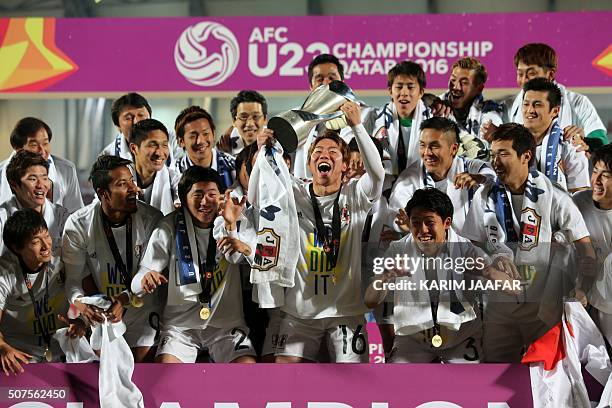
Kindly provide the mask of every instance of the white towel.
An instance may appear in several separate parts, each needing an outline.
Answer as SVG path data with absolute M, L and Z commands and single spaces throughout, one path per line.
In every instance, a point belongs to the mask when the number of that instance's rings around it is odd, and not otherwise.
M 394 295 L 394 307 L 393 311 L 394 319 L 402 330 L 401 335 L 409 335 L 433 327 L 433 317 L 429 292 L 425 290 L 395 290 Z M 462 323 L 468 322 L 476 318 L 475 311 L 469 302 L 460 302 L 465 310 L 458 314 L 451 312 L 450 292 L 441 290 L 437 313 L 437 321 L 440 325 L 445 326 L 453 330 L 459 330 Z M 453 230 L 449 228 L 447 244 L 448 248 L 447 254 L 452 259 L 458 259 L 462 257 L 460 245 L 469 245 L 467 241 L 456 235 Z M 427 281 L 427 276 L 421 266 L 415 271 L 411 271 L 411 276 L 397 278 L 395 282 L 408 281 L 416 282 L 417 288 L 420 282 Z M 406 240 L 405 250 L 409 258 L 421 258 L 421 251 L 411 235 Z M 462 275 L 451 269 L 437 270 L 438 279 L 445 281 L 450 278 L 458 282 L 464 279 Z M 461 290 L 455 290 L 458 299 L 463 298 Z
M 100 350 L 99 389 L 100 408 L 106 408 L 127 407 L 144 408 L 144 402 L 142 394 L 138 388 L 131 380 L 134 368 L 134 359 L 131 351 L 123 336 L 126 330 L 125 324 L 121 321 L 117 323 L 106 321 L 95 326 L 90 340 L 93 349 Z
M 158 171 L 153 182 L 150 205 L 160 210 L 165 216 L 175 210 L 175 202 L 178 202 L 178 182 L 180 179 L 180 173 L 175 169 L 164 166 L 160 171 Z
M 296 206 L 293 191 L 293 181 L 285 162 L 282 157 L 283 151 L 277 140 L 271 148 L 263 148 L 258 155 L 251 174 L 249 182 L 248 194 L 249 202 L 257 209 L 257 242 L 255 260 L 251 270 L 251 282 L 254 284 L 270 282 L 283 287 L 293 287 L 296 267 L 300 251 L 299 227 Z
M 58 329 L 53 336 L 60 346 L 66 358 L 66 363 L 84 363 L 98 361 L 98 359 L 91 346 L 84 337 L 73 338 L 66 335 L 68 328 L 64 328 Z

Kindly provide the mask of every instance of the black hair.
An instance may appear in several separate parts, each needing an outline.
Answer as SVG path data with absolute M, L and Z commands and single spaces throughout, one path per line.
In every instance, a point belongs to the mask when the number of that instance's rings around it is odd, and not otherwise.
M 594 151 L 591 158 L 591 162 L 592 162 L 594 166 L 597 162 L 603 162 L 609 171 L 612 171 L 612 144 L 608 144 L 600 147 L 595 150 Z
M 360 152 L 356 139 L 357 138 L 352 138 L 348 144 L 348 149 L 349 153 L 352 152 Z M 381 142 L 377 139 L 376 138 L 370 137 L 376 148 L 381 159 L 382 161 L 383 157 L 383 150 Z
M 562 94 L 559 88 L 555 83 L 544 78 L 535 78 L 530 80 L 524 85 L 523 90 L 525 95 L 527 91 L 547 92 L 547 99 L 549 103 L 550 109 L 557 107 L 561 105 Z
M 159 121 L 155 119 L 146 119 L 138 122 L 134 124 L 130 133 L 129 142 L 134 144 L 140 147 L 142 142 L 147 139 L 149 133 L 153 131 L 158 130 L 162 131 L 168 138 L 168 131 L 164 124 Z
M 397 64 L 388 71 L 387 78 L 387 84 L 388 88 L 391 88 L 396 77 L 400 75 L 412 77 L 416 80 L 422 90 L 424 90 L 426 86 L 426 80 L 425 73 L 423 69 L 419 64 L 412 61 L 405 60 Z
M 530 167 L 535 159 L 536 145 L 535 139 L 531 132 L 522 125 L 514 123 L 506 123 L 499 126 L 492 134 L 492 141 L 501 140 L 512 140 L 512 147 L 517 153 L 519 157 L 527 151 L 531 151 L 531 158 L 529 162 Z
M 95 192 L 100 188 L 107 190 L 111 181 L 110 172 L 115 169 L 124 166 L 128 167 L 132 165 L 132 161 L 113 155 L 101 155 L 96 160 L 91 167 L 90 178 Z
M 186 198 L 193 185 L 199 182 L 214 182 L 222 194 L 226 191 L 220 175 L 216 170 L 209 168 L 205 168 L 197 165 L 193 165 L 184 172 L 178 184 L 178 193 L 182 206 L 186 208 L 187 204 Z
M 341 80 L 344 80 L 344 68 L 343 66 L 337 57 L 331 54 L 320 54 L 313 59 L 308 66 L 308 76 L 309 84 L 312 84 L 312 82 L 314 67 L 324 64 L 329 63 L 336 65 L 338 72 L 340 76 Z
M 235 120 L 237 116 L 237 108 L 240 103 L 260 103 L 264 117 L 267 117 L 267 102 L 264 96 L 258 92 L 253 90 L 241 90 L 230 102 L 230 112 L 233 120 Z
M 23 209 L 15 212 L 8 218 L 4 224 L 3 231 L 3 240 L 6 247 L 19 250 L 23 249 L 27 241 L 31 239 L 37 233 L 42 230 L 48 230 L 47 225 L 42 215 L 33 209 Z
M 52 132 L 49 126 L 42 120 L 32 117 L 26 117 L 21 119 L 17 122 L 10 135 L 10 143 L 14 150 L 22 149 L 26 145 L 28 137 L 32 136 L 41 129 L 45 130 L 48 136 L 50 142 L 52 138 Z
M 48 172 L 49 168 L 49 163 L 39 154 L 24 150 L 20 150 L 12 157 L 6 168 L 6 177 L 9 184 L 12 182 L 18 185 L 21 185 L 21 179 L 26 173 L 27 169 L 33 166 L 43 166 Z
M 180 113 L 177 119 L 177 123 L 175 129 L 177 140 L 184 140 L 185 128 L 186 124 L 202 119 L 206 119 L 208 122 L 212 132 L 215 133 L 215 125 L 212 117 L 209 112 L 201 108 L 197 107 L 189 107 Z M 188 112 L 184 114 L 183 112 Z
M 113 102 L 111 108 L 111 114 L 112 120 L 115 126 L 119 127 L 119 117 L 121 113 L 126 107 L 130 107 L 139 108 L 145 107 L 151 117 L 152 111 L 151 107 L 146 99 L 141 95 L 137 93 L 129 93 L 122 96 Z
M 405 209 L 406 213 L 410 218 L 411 214 L 411 211 L 416 208 L 420 208 L 432 211 L 436 213 L 444 220 L 449 217 L 452 219 L 454 212 L 453 204 L 448 195 L 434 188 L 417 189 L 411 198 L 407 203 Z
M 459 133 L 459 129 L 457 124 L 453 121 L 447 118 L 441 117 L 432 117 L 425 120 L 421 123 L 420 128 L 421 131 L 425 129 L 432 129 L 440 131 L 444 133 L 453 133 L 453 139 L 456 143 L 460 143 Z

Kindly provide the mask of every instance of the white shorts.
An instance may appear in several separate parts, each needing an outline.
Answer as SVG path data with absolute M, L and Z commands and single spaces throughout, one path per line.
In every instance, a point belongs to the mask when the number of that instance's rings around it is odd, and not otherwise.
M 123 336 L 130 348 L 137 347 L 149 347 L 154 345 L 159 323 L 159 313 L 155 310 L 148 309 L 140 310 L 136 308 L 129 307 L 123 317 L 123 320 L 126 326 L 126 331 Z
M 432 345 L 431 340 L 434 334 L 432 329 L 425 330 L 411 335 L 395 335 L 393 347 L 387 361 L 389 363 L 430 363 L 434 362 L 451 363 L 477 363 L 483 360 L 482 341 L 482 325 L 480 319 L 475 319 L 462 325 L 458 331 L 453 331 L 442 326 L 439 331 L 443 341 L 441 347 L 437 348 Z
M 174 356 L 185 363 L 195 363 L 199 350 L 207 348 L 212 360 L 218 363 L 229 363 L 242 356 L 251 356 L 256 357 L 256 353 L 248 336 L 249 329 L 245 326 L 228 329 L 226 328 L 215 328 L 210 326 L 203 329 L 194 329 L 178 330 L 174 328 L 169 328 L 161 332 L 160 337 L 160 341 L 157 352 L 157 356 L 164 354 L 169 354 Z
M 262 356 L 270 355 L 274 355 L 276 351 L 279 344 L 279 333 L 282 319 L 285 314 L 284 312 L 281 312 L 280 308 L 273 308 L 271 309 L 267 309 L 269 320 L 268 325 L 266 329 L 266 333 L 264 342 L 262 350 Z
M 282 356 L 300 357 L 312 361 L 318 361 L 319 350 L 322 342 L 326 340 L 331 362 L 342 363 L 367 363 L 369 360 L 366 324 L 364 315 L 333 318 L 313 319 L 302 319 L 286 314 L 281 324 L 275 355 Z

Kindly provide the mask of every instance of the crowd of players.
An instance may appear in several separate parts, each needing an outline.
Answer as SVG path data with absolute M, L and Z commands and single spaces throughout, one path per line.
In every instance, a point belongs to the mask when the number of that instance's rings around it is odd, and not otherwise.
M 265 126 L 268 118 L 266 99 L 257 91 L 241 91 L 230 102 L 233 127 L 221 135 L 208 111 L 193 105 L 179 113 L 171 131 L 154 117 L 147 99 L 133 92 L 117 99 L 112 106 L 112 119 L 119 132 L 91 166 L 90 179 L 97 197 L 84 207 L 73 163 L 51 154 L 52 130 L 44 121 L 31 117 L 20 119 L 9 137 L 13 152 L 0 166 L 0 222 L 3 240 L 0 261 L 0 356 L 3 372 L 19 374 L 27 362 L 62 361 L 63 353 L 54 335 L 62 326 L 71 338 L 86 336 L 90 325 L 123 320 L 127 328 L 124 336 L 137 362 L 309 362 L 368 362 L 366 312 L 374 310 L 388 362 L 519 362 L 527 347 L 560 321 L 561 313 L 543 313 L 543 299 L 552 276 L 570 283 L 550 296 L 559 302 L 573 297 L 587 307 L 607 340 L 612 341 L 612 299 L 607 292 L 612 266 L 612 152 L 604 125 L 589 99 L 556 83 L 557 55 L 549 45 L 533 43 L 519 49 L 514 59 L 520 93 L 500 103 L 483 98 L 488 71 L 477 59 L 466 57 L 453 63 L 447 92 L 439 96 L 427 94 L 424 70 L 415 62 L 403 61 L 388 71 L 387 89 L 392 100 L 379 108 L 345 102 L 342 119 L 316 127 L 293 155 L 286 154 L 277 167 L 291 169 L 292 205 L 275 210 L 299 230 L 299 242 L 286 242 L 298 258 L 293 281 L 282 285 L 252 279 L 264 257 L 275 257 L 257 243 L 262 217 L 274 221 L 275 211 L 254 207 L 248 200 L 249 179 L 263 152 L 275 150 L 275 134 Z M 484 260 L 464 273 L 441 265 L 409 271 L 394 267 L 374 274 L 371 255 Z M 472 292 L 435 285 L 423 291 L 390 291 L 387 284 L 414 281 L 520 281 L 522 289 Z M 310 90 L 344 78 L 342 64 L 330 54 L 317 55 L 307 68 Z M 104 311 L 79 299 L 97 295 L 107 296 L 113 304 Z M 278 183 L 257 171 L 258 183 Z

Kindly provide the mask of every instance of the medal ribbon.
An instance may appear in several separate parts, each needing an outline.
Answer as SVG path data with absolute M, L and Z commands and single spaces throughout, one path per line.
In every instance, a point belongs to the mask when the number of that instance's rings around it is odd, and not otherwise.
M 126 261 L 127 265 L 124 263 L 118 248 L 112 231 L 112 227 L 110 222 L 102 211 L 102 219 L 105 235 L 111 251 L 116 267 L 119 268 L 121 283 L 126 287 L 129 292 L 131 292 L 131 285 L 133 265 L 132 232 L 132 218 L 130 214 L 126 220 Z
M 19 260 L 24 281 L 29 294 L 34 312 L 35 317 L 41 329 L 42 337 L 48 351 L 50 348 L 51 336 L 46 325 L 44 325 L 41 319 L 41 316 L 36 305 L 36 299 L 32 288 L 33 285 L 28 276 L 26 270 L 27 268 L 20 256 Z M 48 265 L 44 264 L 39 273 L 43 273 L 45 276 L 45 296 L 49 302 L 49 280 Z
M 507 237 L 506 242 L 519 242 L 519 237 L 514 227 L 511 207 L 505 188 L 500 183 L 499 178 L 497 178 L 494 187 L 494 194 L 495 210 L 497 218 L 505 232 Z
M 216 266 L 216 241 L 213 236 L 213 229 L 211 225 L 205 260 L 205 263 L 200 262 L 200 282 L 202 287 L 202 291 L 199 296 L 199 299 L 202 305 L 210 305 L 212 297 L 212 287 L 213 273 Z M 200 252 L 196 236 L 196 246 L 198 253 L 198 257 L 200 260 Z
M 327 254 L 332 269 L 335 268 L 339 254 L 340 245 L 341 227 L 340 219 L 339 198 L 342 186 L 341 184 L 333 204 L 332 223 L 332 229 L 331 240 L 326 231 L 326 227 L 323 221 L 322 217 L 316 196 L 314 190 L 312 182 L 309 186 L 309 191 L 314 214 L 317 233 L 317 240 L 324 243 L 324 250 Z
M 178 253 L 179 275 L 179 285 L 184 285 L 196 283 L 197 279 L 192 256 L 191 247 L 189 239 L 185 220 L 184 209 L 182 209 L 177 212 L 176 223 L 175 227 L 177 232 L 175 240 L 177 255 Z

